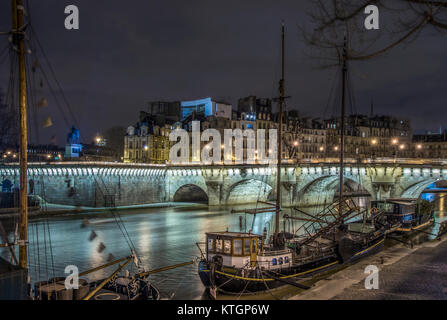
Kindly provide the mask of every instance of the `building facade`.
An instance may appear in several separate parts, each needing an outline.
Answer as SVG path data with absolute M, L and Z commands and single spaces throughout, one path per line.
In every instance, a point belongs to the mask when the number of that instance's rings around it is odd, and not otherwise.
M 158 118 L 146 112 L 140 112 L 140 120 L 136 125 L 128 127 L 124 139 L 124 154 L 123 161 L 127 163 L 143 163 L 164 164 L 169 161 L 169 154 L 171 143 L 169 140 L 169 135 L 172 129 L 173 124 L 169 121 L 164 121 L 160 123 Z

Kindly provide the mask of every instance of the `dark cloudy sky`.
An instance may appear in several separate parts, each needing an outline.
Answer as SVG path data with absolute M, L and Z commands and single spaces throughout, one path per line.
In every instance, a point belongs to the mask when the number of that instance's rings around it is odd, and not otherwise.
M 89 142 L 95 134 L 115 125 L 129 126 L 137 121 L 138 111 L 145 108 L 147 101 L 192 99 L 210 96 L 229 100 L 235 104 L 238 98 L 252 94 L 263 97 L 276 96 L 280 64 L 280 20 L 285 19 L 287 29 L 286 60 L 286 94 L 293 97 L 288 102 L 288 108 L 296 107 L 304 114 L 317 117 L 331 116 L 332 110 L 324 112 L 335 73 L 335 69 L 317 70 L 314 63 L 305 54 L 306 50 L 296 24 L 307 25 L 307 1 L 285 0 L 245 0 L 241 1 L 184 0 L 30 0 L 32 22 L 60 83 L 79 121 L 83 142 Z M 411 119 L 415 130 L 439 130 L 439 126 L 447 126 L 447 83 L 445 76 L 447 69 L 447 38 L 430 30 L 422 32 L 418 41 L 398 48 L 388 55 L 369 62 L 357 62 L 351 66 L 357 112 L 368 113 L 373 98 L 376 113 L 403 116 Z M 48 97 L 51 105 L 40 112 L 39 121 L 51 114 L 55 123 L 53 127 L 40 130 L 43 143 L 56 134 L 58 144 L 64 144 L 67 126 L 45 86 L 35 95 Z M 64 7 L 70 4 L 78 5 L 80 12 L 80 30 L 69 31 L 64 28 Z M 2 0 L 0 4 L 0 31 L 10 30 L 10 1 Z M 0 87 L 7 88 L 8 73 L 1 65 Z M 382 19 L 381 26 L 385 27 L 390 22 Z M 6 45 L 6 37 L 2 36 L 3 44 L 0 49 Z M 74 122 L 67 113 L 68 122 Z

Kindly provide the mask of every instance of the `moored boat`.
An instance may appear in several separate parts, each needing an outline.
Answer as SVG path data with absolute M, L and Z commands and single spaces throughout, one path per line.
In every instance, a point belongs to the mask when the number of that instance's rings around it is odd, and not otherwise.
M 419 231 L 429 227 L 434 224 L 434 206 L 428 201 L 424 200 L 401 198 L 390 199 L 377 201 L 373 201 L 371 205 L 372 207 L 372 211 L 379 212 L 383 212 L 384 217 L 386 218 L 386 222 L 390 225 L 397 225 L 394 232 L 402 234 L 407 234 Z

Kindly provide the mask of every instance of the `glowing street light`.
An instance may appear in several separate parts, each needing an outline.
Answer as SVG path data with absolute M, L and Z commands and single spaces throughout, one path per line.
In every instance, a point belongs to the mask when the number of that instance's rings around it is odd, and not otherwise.
M 320 146 L 319 150 L 322 151 L 324 151 L 324 147 L 322 146 Z
M 294 143 L 294 146 L 298 146 L 298 141 L 294 141 L 293 145 Z
M 335 146 L 334 149 L 336 151 L 338 151 L 338 146 Z
M 417 147 L 417 149 L 422 149 L 422 145 L 420 144 L 418 144 Z
M 403 145 L 402 143 L 399 147 L 400 149 L 404 149 L 405 147 L 404 143 Z
M 146 151 L 148 151 L 148 146 L 146 144 L 144 147 L 145 152 Z
M 395 139 L 392 139 L 392 144 L 395 145 L 398 143 L 398 139 L 397 138 L 393 138 Z
M 378 144 L 377 143 L 377 140 L 375 139 L 374 139 L 370 142 L 374 145 Z

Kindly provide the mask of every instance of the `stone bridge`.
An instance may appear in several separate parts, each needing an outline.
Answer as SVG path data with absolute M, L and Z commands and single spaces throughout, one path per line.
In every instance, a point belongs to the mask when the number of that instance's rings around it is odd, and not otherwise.
M 276 168 L 263 165 L 224 165 L 202 166 L 193 165 L 183 166 L 82 162 L 61 162 L 59 163 L 31 163 L 28 170 L 29 192 L 43 198 L 50 203 L 80 206 L 100 207 L 113 205 L 120 206 L 172 201 L 183 202 L 205 202 L 211 205 L 241 204 L 276 198 Z M 344 170 L 345 192 L 369 195 L 373 199 L 383 199 L 391 197 L 417 198 L 431 184 L 447 180 L 447 161 L 415 161 L 411 162 L 399 161 L 388 162 L 355 162 L 346 164 Z M 282 202 L 284 206 L 297 205 L 307 206 L 326 203 L 332 200 L 338 191 L 339 163 L 301 163 L 299 164 L 285 164 L 281 171 Z M 19 187 L 19 170 L 17 164 L 2 164 L 0 168 L 0 181 L 4 192 Z

